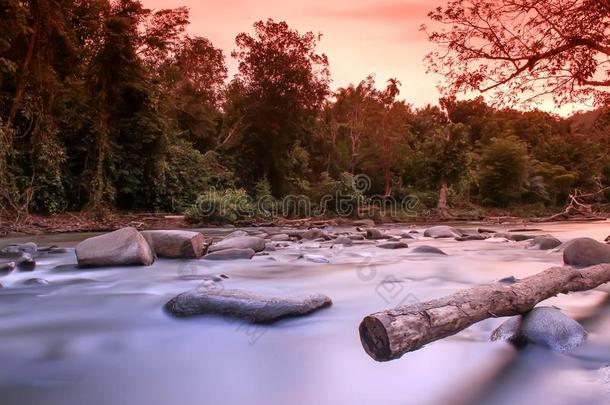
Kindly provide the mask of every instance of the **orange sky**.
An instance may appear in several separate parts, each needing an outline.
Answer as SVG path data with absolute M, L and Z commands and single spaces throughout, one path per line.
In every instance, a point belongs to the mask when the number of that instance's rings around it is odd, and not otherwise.
M 209 38 L 216 46 L 224 50 L 231 74 L 235 73 L 236 64 L 230 57 L 230 52 L 235 46 L 234 38 L 239 32 L 250 31 L 255 21 L 270 18 L 286 21 L 290 26 L 302 32 L 310 30 L 324 34 L 319 48 L 328 55 L 334 88 L 358 82 L 371 73 L 375 74 L 379 86 L 383 86 L 388 78 L 397 76 L 403 85 L 401 97 L 418 106 L 439 101 L 436 87 L 437 78 L 425 74 L 425 69 L 422 60 L 430 46 L 425 35 L 419 31 L 419 26 L 427 21 L 427 12 L 443 1 L 394 0 L 386 3 L 372 0 L 339 0 L 331 1 L 311 0 L 307 1 L 245 0 L 202 1 L 190 0 L 143 0 L 144 5 L 154 9 L 187 6 L 191 9 L 191 23 L 190 32 Z
M 278 21 L 282 20 L 302 32 L 308 31 L 321 32 L 323 36 L 319 49 L 328 55 L 334 88 L 358 82 L 370 74 L 374 74 L 379 87 L 383 87 L 388 78 L 396 77 L 402 82 L 401 97 L 418 107 L 428 103 L 437 104 L 439 96 L 436 86 L 439 80 L 438 76 L 426 74 L 423 59 L 433 46 L 419 29 L 422 23 L 428 23 L 427 12 L 439 5 L 444 4 L 445 0 L 298 0 L 201 0 L 143 0 L 145 6 L 154 9 L 187 6 L 191 12 L 191 33 L 207 37 L 218 47 L 224 50 L 231 76 L 236 72 L 236 64 L 229 54 L 235 47 L 234 36 L 243 31 L 251 32 L 253 22 L 271 17 Z M 544 110 L 557 111 L 550 102 L 542 106 Z M 566 107 L 560 110 L 565 114 L 574 109 Z

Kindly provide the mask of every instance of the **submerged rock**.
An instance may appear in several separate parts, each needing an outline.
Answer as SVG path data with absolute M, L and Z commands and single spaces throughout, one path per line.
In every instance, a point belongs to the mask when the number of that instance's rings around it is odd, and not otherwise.
M 142 234 L 158 257 L 171 258 L 179 258 L 196 259 L 200 258 L 205 254 L 206 246 L 204 236 L 198 232 L 175 230 L 156 230 L 154 231 L 143 231 Z
M 368 228 L 370 229 L 366 229 L 366 239 L 373 240 L 387 239 L 389 236 L 382 233 L 379 229 L 373 228 Z
M 387 242 L 378 244 L 377 246 L 378 248 L 389 249 L 403 249 L 408 248 L 408 244 L 403 242 L 393 241 L 391 242 Z
M 79 267 L 94 267 L 117 266 L 138 265 L 149 266 L 153 264 L 154 260 L 154 253 L 146 240 L 137 229 L 129 227 L 118 230 L 113 232 L 90 238 L 83 241 L 76 246 L 76 254 Z
M 506 233 L 495 233 L 494 236 L 496 238 L 504 238 L 510 241 L 513 241 L 518 242 L 533 239 L 535 238 L 535 236 L 529 235 L 516 234 Z
M 330 240 L 332 239 L 326 232 L 320 229 L 316 228 L 313 228 L 308 230 L 297 233 L 299 237 L 306 240 L 313 240 L 317 239 Z
M 9 274 L 14 271 L 16 267 L 16 263 L 13 261 L 9 262 L 0 263 L 0 276 L 5 276 Z
M 424 233 L 424 237 L 439 238 L 455 238 L 463 236 L 461 232 L 455 228 L 448 226 L 442 225 L 440 226 L 436 226 L 426 229 Z
M 225 236 L 224 239 L 228 239 L 238 237 L 242 237 L 249 236 L 248 232 L 241 230 L 237 230 L 235 231 L 230 233 Z
M 250 236 L 238 236 L 227 239 L 226 238 L 219 242 L 209 247 L 208 252 L 211 253 L 224 250 L 231 249 L 251 249 L 256 252 L 260 252 L 265 250 L 266 244 L 265 240 L 262 238 Z
M 515 278 L 515 276 L 508 276 L 497 281 L 497 283 L 503 284 L 510 285 L 514 284 L 520 281 L 519 279 Z
M 561 241 L 551 236 L 539 236 L 531 240 L 529 247 L 538 249 L 543 250 L 550 250 L 554 249 L 562 244 Z
M 4 271 L 7 274 L 11 272 L 14 268 L 16 268 L 21 271 L 33 271 L 36 266 L 36 262 L 31 254 L 20 251 L 12 253 L 0 253 L 0 259 L 4 259 L 0 264 L 0 272 Z
M 315 263 L 330 263 L 329 259 L 324 256 L 320 255 L 310 254 L 303 254 L 302 258 L 308 261 Z
M 0 249 L 0 253 L 26 253 L 31 255 L 35 255 L 38 251 L 38 247 L 36 243 L 32 242 L 28 242 L 22 244 L 10 245 Z
M 564 264 L 580 267 L 585 267 L 605 263 L 610 263 L 610 246 L 590 238 L 581 238 L 568 242 L 563 254 Z
M 358 227 L 371 227 L 369 228 L 375 227 L 376 223 L 371 219 L 360 219 L 353 222 L 353 226 Z
M 186 317 L 202 315 L 221 315 L 245 320 L 252 323 L 270 323 L 286 318 L 306 315 L 322 308 L 331 306 L 332 302 L 329 297 L 319 294 L 297 297 L 264 296 L 241 290 L 237 290 L 198 288 L 198 289 L 181 294 L 170 300 L 165 306 L 165 310 L 177 317 Z
M 494 331 L 491 337 L 491 341 L 502 340 L 510 341 L 518 346 L 529 344 L 533 344 L 539 346 L 555 351 L 563 352 L 572 350 L 582 345 L 586 339 L 587 333 L 579 323 L 570 318 L 554 307 L 538 307 L 524 315 L 510 318 Z
M 49 281 L 46 280 L 41 278 L 31 278 L 33 279 L 28 279 L 22 282 L 21 285 L 26 286 L 45 286 L 50 285 Z
M 352 234 L 347 236 L 350 240 L 355 241 L 361 241 L 366 239 L 364 235 L 360 234 Z
M 256 253 L 253 249 L 249 248 L 242 249 L 240 248 L 231 248 L 229 249 L 225 249 L 207 254 L 203 259 L 208 260 L 250 260 Z
M 291 241 L 291 237 L 287 234 L 283 233 L 285 234 L 277 234 L 273 235 L 269 238 L 271 241 L 280 242 L 286 242 Z
M 346 236 L 338 236 L 333 242 L 333 246 L 336 245 L 352 246 L 353 244 L 353 240 L 350 238 Z
M 455 240 L 460 241 L 476 241 L 485 240 L 489 238 L 490 237 L 484 234 L 468 234 L 470 235 L 466 235 L 459 237 L 455 238 Z
M 438 248 L 431 246 L 426 245 L 422 245 L 415 248 L 411 251 L 414 253 L 432 254 L 447 255 L 445 252 Z

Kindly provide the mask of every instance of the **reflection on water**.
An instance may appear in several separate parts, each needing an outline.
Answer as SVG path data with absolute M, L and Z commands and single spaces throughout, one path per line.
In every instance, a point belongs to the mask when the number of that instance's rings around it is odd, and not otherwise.
M 525 243 L 503 243 L 418 240 L 409 242 L 411 246 L 426 244 L 442 248 L 449 256 L 416 255 L 407 250 L 388 251 L 366 244 L 342 248 L 316 244 L 295 245 L 249 261 L 221 262 L 159 260 L 153 267 L 78 271 L 72 251 L 40 257 L 35 273 L 14 273 L 0 280 L 5 287 L 0 293 L 0 403 L 37 405 L 180 404 L 405 404 L 444 403 L 520 404 L 543 400 L 545 405 L 601 403 L 606 395 L 596 371 L 610 362 L 610 311 L 605 305 L 605 289 L 554 298 L 548 302 L 579 318 L 591 333 L 589 343 L 569 356 L 532 348 L 519 353 L 506 344 L 486 341 L 501 319 L 486 320 L 455 336 L 433 344 L 391 363 L 375 363 L 361 348 L 356 328 L 364 315 L 404 303 L 426 300 L 512 275 L 521 278 L 561 263 L 561 253 L 524 249 Z M 294 319 L 263 327 L 212 317 L 183 320 L 170 319 L 160 308 L 170 298 L 221 272 L 231 277 L 217 287 L 242 288 L 261 293 L 282 294 L 324 293 L 332 298 L 335 306 L 301 319 Z M 543 230 L 565 241 L 580 235 L 603 239 L 610 231 L 607 223 L 546 225 Z M 41 245 L 71 246 L 87 235 L 55 235 L 35 239 Z M 325 256 L 331 263 L 318 265 L 298 258 L 305 253 Z M 32 276 L 50 281 L 49 286 L 22 286 Z

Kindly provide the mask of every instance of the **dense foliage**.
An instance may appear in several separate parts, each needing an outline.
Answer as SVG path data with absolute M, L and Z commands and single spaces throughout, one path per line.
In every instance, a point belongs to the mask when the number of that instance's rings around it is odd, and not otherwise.
M 538 111 L 523 112 L 489 107 L 481 98 L 467 101 L 445 98 L 439 105 L 416 109 L 399 98 L 401 83 L 393 78 L 380 91 L 373 77 L 331 92 L 327 57 L 316 50 L 320 35 L 295 32 L 285 22 L 257 21 L 252 33 L 238 34 L 233 55 L 239 63 L 239 73 L 229 81 L 224 54 L 206 39 L 185 34 L 189 19 L 187 9 L 151 11 L 136 0 L 0 0 L 0 207 L 6 212 L 56 213 L 69 210 L 110 208 L 186 212 L 196 217 L 200 207 L 223 197 L 227 202 L 225 219 L 233 220 L 254 209 L 252 197 L 266 201 L 268 211 L 296 214 L 280 206 L 279 198 L 289 194 L 309 197 L 315 202 L 328 196 L 329 207 L 336 206 L 339 193 L 359 202 L 363 197 L 398 198 L 416 194 L 424 205 L 443 210 L 449 205 L 482 204 L 504 206 L 517 203 L 561 205 L 572 188 L 591 190 L 610 183 L 610 141 L 607 115 L 603 109 L 566 119 Z M 355 187 L 358 174 L 368 175 L 365 187 Z

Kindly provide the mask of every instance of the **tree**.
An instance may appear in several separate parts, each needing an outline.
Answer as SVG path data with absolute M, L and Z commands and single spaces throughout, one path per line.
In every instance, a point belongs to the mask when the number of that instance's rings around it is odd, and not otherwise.
M 481 194 L 485 203 L 493 205 L 505 206 L 519 198 L 524 190 L 524 185 L 527 179 L 528 169 L 528 157 L 526 144 L 514 136 L 510 136 L 502 138 L 495 138 L 487 145 L 483 147 L 480 153 L 481 157 L 479 163 L 479 181 Z
M 430 30 L 429 39 L 442 48 L 428 55 L 427 62 L 430 71 L 444 75 L 448 83 L 445 91 L 450 95 L 471 91 L 484 92 L 495 91 L 495 99 L 508 103 L 519 101 L 528 102 L 550 95 L 558 105 L 573 102 L 593 101 L 599 105 L 610 105 L 610 3 L 606 0 L 451 0 L 446 7 L 440 7 L 428 14 L 435 23 L 449 27 Z
M 307 147 L 312 139 L 313 128 L 329 90 L 329 80 L 328 61 L 326 55 L 317 53 L 316 48 L 321 36 L 310 32 L 303 34 L 291 29 L 285 22 L 276 22 L 270 19 L 265 22 L 259 21 L 254 25 L 255 31 L 254 35 L 243 33 L 236 37 L 237 48 L 232 55 L 239 60 L 239 72 L 235 80 L 240 83 L 232 86 L 243 90 L 232 94 L 241 96 L 227 108 L 239 113 L 234 114 L 235 121 L 230 127 L 237 126 L 242 140 L 237 158 L 241 176 L 251 184 L 263 178 L 268 179 L 275 194 L 281 195 L 289 190 L 290 186 L 285 179 L 296 174 L 289 172 L 292 166 L 289 157 L 301 147 Z

